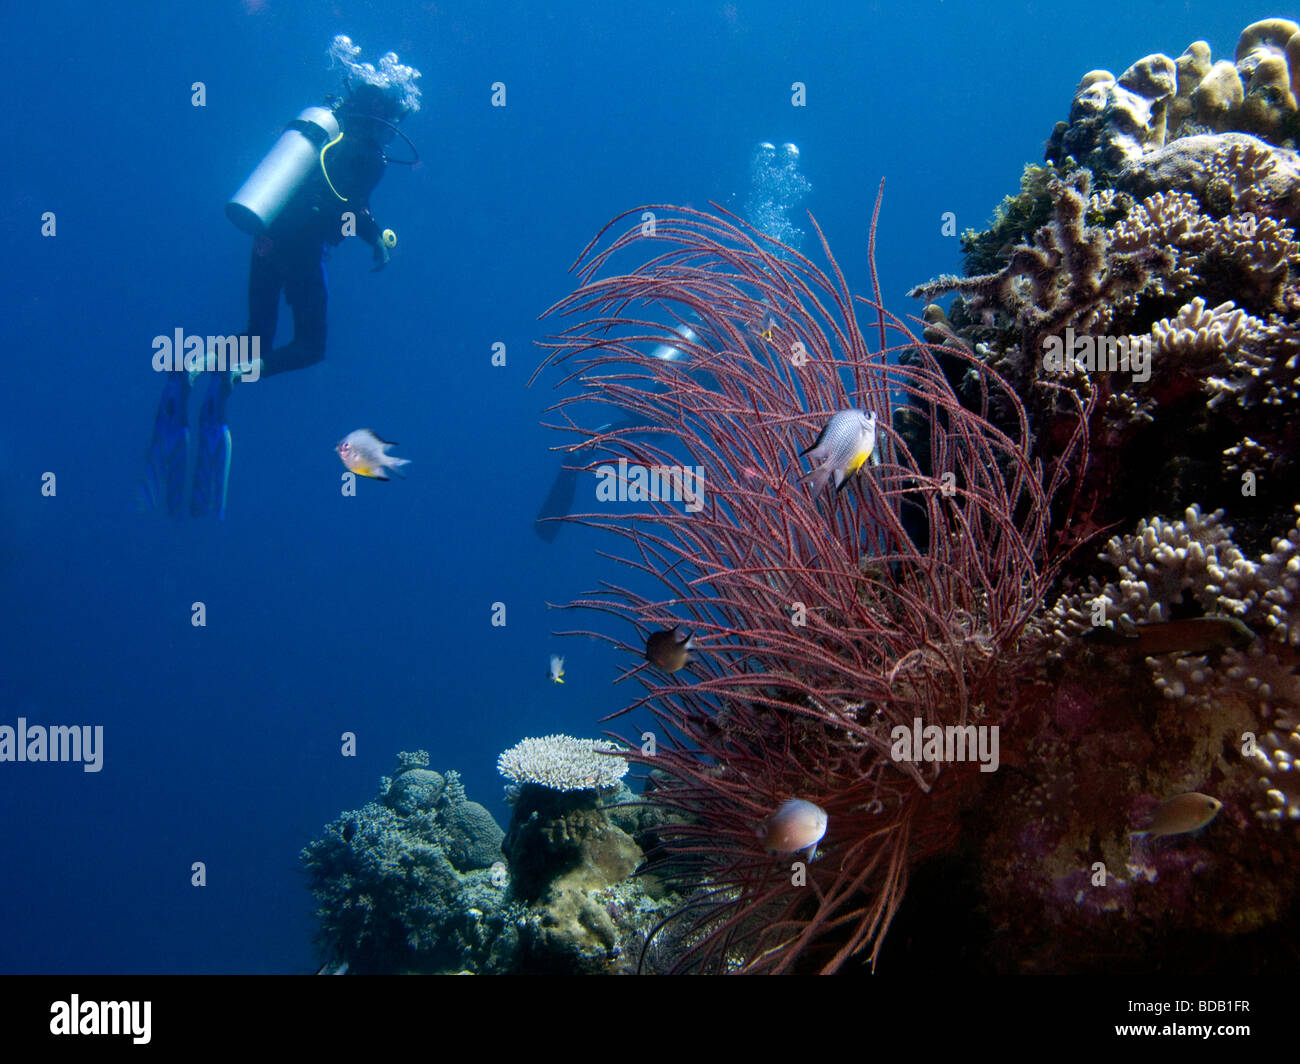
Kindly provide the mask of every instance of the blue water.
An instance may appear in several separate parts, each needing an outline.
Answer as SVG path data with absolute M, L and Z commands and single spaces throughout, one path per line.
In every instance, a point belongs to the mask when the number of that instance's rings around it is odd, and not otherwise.
M 957 240 L 940 234 L 942 212 L 979 229 L 1066 112 L 1080 75 L 1208 39 L 1217 58 L 1231 52 L 1249 13 L 1202 1 L 1109 8 L 1097 19 L 1076 3 L 825 3 L 569 4 L 383 4 L 273 0 L 113 5 L 52 2 L 6 6 L 7 101 L 0 114 L 6 384 L 0 391 L 0 577 L 7 625 L 0 651 L 0 722 L 103 725 L 104 766 L 0 763 L 0 972 L 280 972 L 312 969 L 312 907 L 296 854 L 325 821 L 368 800 L 400 750 L 424 748 L 506 823 L 495 755 L 528 734 L 595 735 L 629 692 L 610 685 L 620 659 L 601 643 L 551 636 L 574 621 L 546 610 L 616 575 L 594 555 L 595 535 L 569 528 L 550 546 L 535 537 L 531 522 L 558 463 L 537 421 L 551 382 L 527 390 L 542 309 L 571 289 L 567 266 L 608 217 L 644 202 L 743 204 L 756 143 L 796 141 L 815 212 L 856 291 L 867 291 L 865 237 L 878 179 L 888 180 L 877 249 L 885 298 L 897 312 L 918 312 L 903 291 L 959 264 Z M 372 60 L 389 48 L 423 72 L 424 109 L 404 126 L 424 156 L 420 169 L 392 167 L 371 200 L 376 218 L 400 238 L 388 269 L 372 275 L 366 246 L 350 240 L 330 260 L 329 352 L 323 365 L 237 389 L 228 406 L 235 454 L 226 520 L 172 522 L 130 508 L 161 382 L 149 366 L 156 334 L 238 332 L 245 322 L 249 239 L 226 221 L 221 208 L 293 115 L 340 86 L 324 54 L 335 33 L 348 33 Z M 400 442 L 411 477 L 342 497 L 335 441 L 363 425 Z M 566 685 L 545 681 L 549 653 L 567 656 Z M 791 82 L 806 82 L 808 107 L 790 107 Z M 341 733 L 357 734 L 357 757 L 340 757 Z M 507 367 L 489 365 L 494 342 L 507 344 Z M 190 625 L 194 601 L 206 603 L 207 627 Z M 189 884 L 194 861 L 206 863 L 207 886 Z M 507 107 L 489 106 L 496 81 L 506 83 Z M 44 211 L 55 212 L 57 236 L 40 235 Z M 505 628 L 489 624 L 495 601 L 508 608 Z M 192 83 L 205 83 L 206 107 L 191 106 Z M 40 494 L 45 472 L 57 476 L 55 497 Z

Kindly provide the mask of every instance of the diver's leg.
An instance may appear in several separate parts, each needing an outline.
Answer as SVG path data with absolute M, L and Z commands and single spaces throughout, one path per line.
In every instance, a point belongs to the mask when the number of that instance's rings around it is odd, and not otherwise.
M 146 469 L 139 489 L 138 509 L 154 511 L 165 498 L 168 515 L 173 518 L 180 517 L 183 504 L 189 437 L 187 418 L 187 404 L 190 387 L 188 374 L 182 370 L 167 373 L 156 414 L 153 432 L 146 458 Z
M 231 456 L 231 435 L 225 419 L 224 407 L 231 388 L 231 373 L 214 371 L 206 373 L 206 388 L 199 416 L 198 447 L 191 498 L 191 514 L 196 517 L 215 512 L 219 518 L 224 518 Z
M 246 331 L 250 338 L 257 337 L 261 351 L 268 352 L 272 350 L 278 318 L 279 303 L 283 282 L 274 244 L 267 238 L 258 238 L 254 240 L 250 264 L 248 301 L 249 305 L 249 317 Z
M 263 356 L 262 376 L 268 376 L 313 365 L 323 359 L 325 355 L 327 290 L 322 246 L 307 245 L 296 248 L 286 256 L 285 295 L 293 314 L 294 336 L 290 344 Z

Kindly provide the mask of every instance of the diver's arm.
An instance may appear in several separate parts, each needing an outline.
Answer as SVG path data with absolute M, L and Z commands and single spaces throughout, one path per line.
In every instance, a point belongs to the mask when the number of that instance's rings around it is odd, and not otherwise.
M 371 214 L 368 207 L 356 213 L 356 235 L 373 247 L 381 243 L 380 238 L 381 230 Z
M 367 208 L 357 216 L 357 235 L 372 246 L 372 271 L 381 270 L 388 262 L 390 258 L 389 253 L 382 240 L 380 228 L 373 218 Z

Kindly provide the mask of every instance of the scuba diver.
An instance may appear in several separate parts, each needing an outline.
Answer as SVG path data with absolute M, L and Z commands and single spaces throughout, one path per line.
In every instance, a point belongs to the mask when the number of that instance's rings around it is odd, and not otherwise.
M 571 513 L 582 470 L 562 464 L 534 520 L 534 532 L 545 542 L 554 542 L 565 517 Z M 686 362 L 688 357 L 682 348 L 666 341 L 655 346 L 650 353 L 650 357 L 669 362 Z M 686 343 L 703 343 L 711 347 L 714 340 L 704 341 L 693 326 L 681 323 L 672 330 Z M 602 425 L 594 431 L 601 433 L 626 430 L 634 426 L 638 419 L 623 417 Z M 698 377 L 716 388 L 716 383 L 706 371 L 696 370 Z
M 750 159 L 747 198 L 739 212 L 749 224 L 799 251 L 805 234 L 790 219 L 790 215 L 812 188 L 799 169 L 800 151 L 794 143 L 786 143 L 778 150 L 771 142 L 763 142 L 756 147 Z M 548 544 L 556 539 L 567 515 L 571 513 L 582 473 L 576 468 L 566 466 L 562 464 L 534 519 L 534 532 Z M 705 371 L 688 367 L 690 360 L 685 350 L 667 337 L 649 352 L 650 357 L 664 361 L 682 363 L 683 369 L 707 387 L 716 389 L 717 382 Z M 718 350 L 721 342 L 694 316 L 691 323 L 682 322 L 671 328 L 684 342 Z M 603 425 L 596 432 L 620 431 L 633 427 L 634 420 L 624 417 Z M 770 341 L 773 318 L 769 316 L 758 327 L 758 335 Z
M 232 443 L 224 405 L 236 378 L 248 382 L 313 365 L 325 356 L 327 287 L 324 264 L 330 249 L 352 234 L 371 244 L 374 272 L 384 268 L 397 238 L 391 229 L 381 229 L 370 212 L 369 199 L 391 161 L 413 166 L 419 155 L 396 124 L 419 109 L 418 70 L 402 65 L 391 51 L 380 59 L 379 68 L 355 60 L 361 50 L 341 34 L 332 41 L 328 55 L 345 68 L 345 98 L 327 97 L 327 106 L 307 107 L 286 127 L 276 144 L 224 208 L 231 222 L 253 237 L 249 279 L 249 317 L 238 365 L 221 365 L 211 349 L 195 364 L 169 371 L 157 412 L 141 494 L 144 508 L 155 509 L 164 497 L 169 516 L 178 517 L 183 509 L 190 438 L 186 401 L 201 372 L 209 377 L 199 415 L 190 505 L 192 516 L 225 512 Z M 273 349 L 282 293 L 293 315 L 293 338 Z M 413 153 L 411 158 L 390 159 L 384 149 L 399 136 Z

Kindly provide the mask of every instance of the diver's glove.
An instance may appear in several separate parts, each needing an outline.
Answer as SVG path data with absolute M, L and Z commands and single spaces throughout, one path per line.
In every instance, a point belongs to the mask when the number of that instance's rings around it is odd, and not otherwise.
M 373 247 L 372 256 L 372 272 L 376 272 L 382 270 L 390 260 L 390 255 L 388 250 L 382 242 L 377 242 Z

